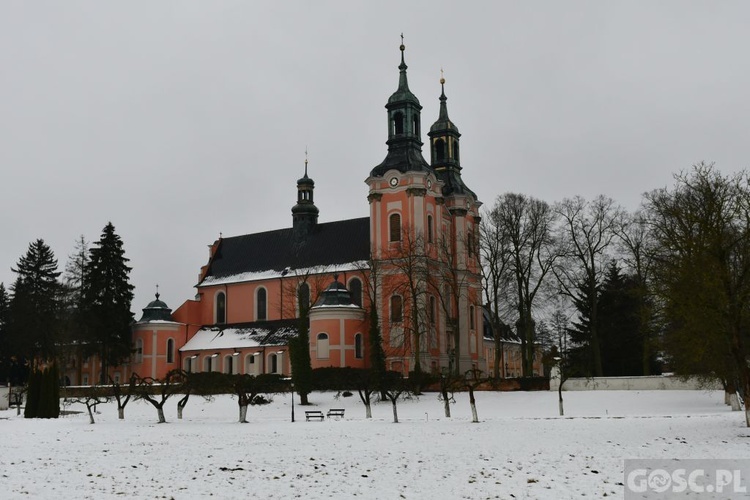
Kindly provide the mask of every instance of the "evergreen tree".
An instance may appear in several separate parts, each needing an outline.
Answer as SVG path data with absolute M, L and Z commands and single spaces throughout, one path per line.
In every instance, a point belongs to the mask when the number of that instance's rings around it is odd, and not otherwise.
M 641 314 L 644 300 L 636 279 L 632 276 L 622 274 L 618 264 L 613 261 L 607 269 L 600 293 L 600 315 L 599 313 L 603 365 L 605 376 L 616 376 L 643 375 L 643 353 L 644 331 L 643 319 Z
M 3 283 L 0 282 L 0 383 L 10 379 L 10 368 L 12 360 L 10 355 L 8 338 L 9 316 L 9 297 Z
M 372 373 L 372 378 L 374 381 L 374 388 L 377 390 L 384 390 L 383 383 L 386 371 L 386 358 L 382 343 L 382 337 L 379 324 L 379 320 L 374 300 L 370 308 L 369 336 L 370 352 L 370 366 Z
M 89 245 L 82 234 L 76 241 L 74 251 L 68 258 L 63 276 L 63 307 L 60 324 L 61 330 L 61 347 L 60 358 L 64 362 L 72 356 L 80 362 L 84 354 L 81 341 L 86 339 L 86 306 L 84 300 L 84 291 L 89 262 Z
M 29 245 L 28 251 L 19 261 L 14 271 L 18 276 L 12 288 L 13 296 L 10 302 L 10 352 L 19 358 L 24 357 L 37 360 L 54 359 L 58 342 L 61 289 L 57 279 L 61 273 L 57 271 L 57 262 L 52 251 L 41 238 Z
M 568 362 L 568 370 L 571 376 L 593 376 L 595 372 L 595 362 L 592 344 L 592 332 L 591 305 L 593 301 L 590 297 L 591 293 L 599 294 L 599 284 L 591 282 L 591 278 L 587 278 L 585 282 L 579 284 L 573 298 L 573 304 L 578 312 L 577 320 L 572 322 L 572 326 L 567 330 L 570 343 L 568 352 L 565 356 Z
M 309 404 L 308 395 L 312 391 L 313 383 L 313 375 L 309 347 L 309 295 L 304 301 L 301 295 L 300 300 L 298 336 L 292 339 L 289 344 L 290 358 L 294 388 L 300 397 L 301 404 L 305 405 Z
M 83 289 L 83 297 L 87 327 L 87 337 L 92 343 L 89 350 L 97 352 L 100 357 L 102 366 L 100 383 L 105 383 L 109 366 L 117 366 L 131 354 L 131 325 L 133 318 L 131 311 L 131 304 L 133 297 L 133 286 L 129 281 L 130 268 L 126 263 L 130 260 L 125 257 L 122 239 L 115 233 L 115 229 L 111 222 L 104 227 L 100 238 L 90 250 L 90 260 Z

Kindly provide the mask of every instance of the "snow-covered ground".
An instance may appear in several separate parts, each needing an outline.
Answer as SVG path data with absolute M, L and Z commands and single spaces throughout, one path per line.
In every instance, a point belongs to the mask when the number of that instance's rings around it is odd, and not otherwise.
M 100 406 L 96 425 L 90 425 L 84 407 L 76 405 L 65 409 L 85 411 L 55 420 L 27 420 L 15 416 L 15 410 L 0 411 L 0 498 L 13 498 L 176 498 L 303 498 L 452 499 L 519 498 L 542 499 L 623 497 L 623 458 L 750 458 L 750 430 L 745 428 L 743 415 L 723 405 L 723 393 L 699 391 L 598 391 L 564 393 L 566 417 L 558 417 L 556 392 L 477 393 L 479 424 L 472 424 L 467 394 L 457 394 L 450 420 L 443 416 L 442 404 L 432 392 L 398 405 L 400 423 L 393 424 L 390 402 L 376 403 L 369 421 L 357 396 L 335 400 L 332 393 L 312 393 L 313 409 L 346 408 L 345 419 L 305 422 L 304 408 L 296 404 L 296 423 L 290 423 L 290 396 L 276 395 L 271 405 L 249 408 L 248 424 L 237 424 L 237 401 L 225 395 L 209 402 L 193 397 L 187 405 L 183 421 L 176 418 L 176 399 L 167 402 L 167 424 L 156 424 L 156 412 L 147 402 L 132 402 L 127 408 L 124 422 L 117 419 L 116 405 Z

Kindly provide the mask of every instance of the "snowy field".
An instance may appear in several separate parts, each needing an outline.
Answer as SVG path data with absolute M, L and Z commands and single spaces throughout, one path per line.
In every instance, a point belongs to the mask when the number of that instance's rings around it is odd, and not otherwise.
M 480 423 L 472 424 L 467 394 L 458 394 L 449 420 L 444 417 L 441 402 L 431 393 L 398 404 L 400 423 L 393 424 L 390 402 L 375 403 L 372 420 L 366 420 L 364 408 L 357 396 L 335 400 L 331 393 L 312 393 L 313 409 L 346 408 L 345 419 L 305 423 L 304 408 L 296 404 L 296 423 L 290 423 L 291 403 L 288 395 L 275 396 L 271 405 L 249 408 L 248 424 L 239 424 L 236 400 L 226 395 L 209 402 L 191 397 L 182 420 L 176 419 L 176 399 L 167 402 L 167 424 L 156 424 L 156 412 L 146 401 L 128 404 L 124 421 L 117 420 L 116 405 L 100 406 L 96 425 L 90 425 L 84 406 L 69 406 L 64 409 L 84 411 L 55 420 L 27 420 L 15 416 L 15 410 L 0 412 L 2 447 L 0 454 L 0 498 L 54 498 L 58 499 L 157 498 L 194 499 L 210 498 L 397 499 L 550 499 L 623 497 L 623 460 L 627 458 L 750 458 L 750 435 L 741 412 L 732 412 L 723 403 L 723 393 L 699 391 L 565 392 L 566 417 L 557 417 L 557 393 L 476 393 Z

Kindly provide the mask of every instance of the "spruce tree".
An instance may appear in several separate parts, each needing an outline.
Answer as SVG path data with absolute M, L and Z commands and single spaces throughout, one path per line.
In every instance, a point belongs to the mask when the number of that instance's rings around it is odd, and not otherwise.
M 4 283 L 0 282 L 0 383 L 4 382 L 10 379 L 11 364 L 12 360 L 9 349 L 8 335 L 9 311 L 9 297 L 5 288 Z
M 102 365 L 100 383 L 105 383 L 109 366 L 117 366 L 131 354 L 131 324 L 133 320 L 131 309 L 134 288 L 129 281 L 130 268 L 126 263 L 130 261 L 125 256 L 122 239 L 116 234 L 113 224 L 109 222 L 104 228 L 100 238 L 90 250 L 90 259 L 83 290 L 83 298 L 87 328 L 87 337 L 91 343 L 89 352 L 95 352 L 99 355 Z
M 18 275 L 12 287 L 13 296 L 10 302 L 10 345 L 11 353 L 18 357 L 26 357 L 35 361 L 54 359 L 57 350 L 61 296 L 61 288 L 57 279 L 61 273 L 56 270 L 58 264 L 50 247 L 46 245 L 41 238 L 30 244 L 27 252 L 12 270 Z

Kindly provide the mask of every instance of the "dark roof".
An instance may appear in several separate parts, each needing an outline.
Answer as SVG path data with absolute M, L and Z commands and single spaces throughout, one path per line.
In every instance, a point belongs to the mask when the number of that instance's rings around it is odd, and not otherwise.
M 335 281 L 323 292 L 314 307 L 325 306 L 349 306 L 353 304 L 350 293 L 345 286 L 345 285 L 338 281 L 337 276 Z
M 171 310 L 164 301 L 159 300 L 159 293 L 156 294 L 156 299 L 148 304 L 143 310 L 143 314 L 139 322 L 144 322 L 160 320 L 161 321 L 173 321 L 171 314 Z
M 499 330 L 501 331 L 495 331 L 492 324 L 492 315 L 487 305 L 482 306 L 483 320 L 483 338 L 489 340 L 494 340 L 498 336 L 502 341 L 515 342 L 521 341 L 515 333 L 509 326 L 501 322 Z
M 280 272 L 287 268 L 296 269 L 349 263 L 368 259 L 370 248 L 370 217 L 364 217 L 314 225 L 303 241 L 295 242 L 293 229 L 289 228 L 233 237 L 222 238 L 211 261 L 205 278 L 221 278 L 243 273 L 273 270 Z

